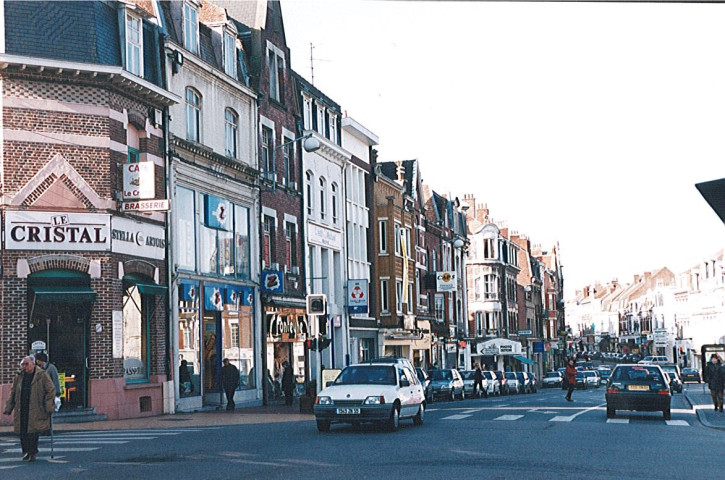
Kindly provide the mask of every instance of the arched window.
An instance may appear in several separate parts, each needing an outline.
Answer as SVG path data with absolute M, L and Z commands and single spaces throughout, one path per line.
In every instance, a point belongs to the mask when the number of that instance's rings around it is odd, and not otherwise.
M 201 97 L 193 88 L 186 88 L 186 126 L 187 140 L 196 142 L 200 142 Z
M 327 193 L 326 188 L 326 181 L 324 177 L 320 177 L 319 181 L 319 185 L 320 189 L 319 192 L 320 206 L 319 211 L 320 209 L 320 219 L 324 221 L 326 214 L 326 197 Z
M 331 210 L 332 220 L 333 224 L 337 224 L 338 218 L 338 211 L 337 207 L 338 199 L 338 187 L 336 183 L 331 183 Z
M 238 116 L 232 109 L 228 108 L 225 111 L 225 155 L 232 158 L 237 158 L 237 147 L 238 125 Z
M 313 190 L 312 186 L 313 176 L 311 172 L 308 170 L 305 174 L 305 194 L 307 213 L 308 216 L 312 216 L 314 208 L 313 195 Z

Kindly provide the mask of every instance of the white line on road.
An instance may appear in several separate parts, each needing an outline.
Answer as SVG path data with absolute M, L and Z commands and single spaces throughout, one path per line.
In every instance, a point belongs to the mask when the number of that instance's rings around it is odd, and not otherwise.
M 54 443 L 56 445 L 68 445 L 91 444 L 125 444 L 130 442 L 127 438 L 123 440 L 55 440 Z
M 615 418 L 609 418 L 611 419 L 607 419 L 607 423 L 627 424 L 629 423 L 629 419 Z
M 97 450 L 100 448 L 98 447 L 79 447 L 77 448 L 54 448 L 54 452 L 85 452 Z M 15 448 L 13 449 L 7 449 L 2 452 L 4 453 L 22 453 L 22 448 Z M 52 449 L 48 448 L 39 448 L 40 452 L 50 453 Z
M 667 425 L 672 426 L 690 426 L 688 422 L 684 420 L 666 420 Z
M 442 420 L 460 420 L 472 416 L 470 415 L 456 414 L 458 415 L 452 415 L 447 417 L 443 417 Z
M 523 415 L 504 415 L 494 419 L 494 420 L 498 420 L 509 421 L 517 420 L 523 417 Z
M 548 421 L 555 422 L 570 422 L 576 417 L 572 416 L 557 416 L 552 418 Z
M 607 404 L 600 404 L 600 405 L 588 408 L 586 408 L 579 412 L 570 416 L 558 416 L 551 419 L 550 421 L 566 422 L 570 422 L 578 416 L 591 411 L 600 409 Z

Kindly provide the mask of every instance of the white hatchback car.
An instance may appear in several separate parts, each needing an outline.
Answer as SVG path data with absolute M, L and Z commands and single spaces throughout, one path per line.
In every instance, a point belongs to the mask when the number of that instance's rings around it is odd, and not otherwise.
M 329 432 L 331 423 L 359 424 L 365 422 L 379 423 L 387 426 L 390 431 L 398 430 L 400 419 L 411 418 L 416 425 L 423 424 L 426 405 L 424 390 L 416 375 L 408 366 L 398 363 L 368 363 L 351 365 L 342 370 L 334 382 L 320 392 L 313 407 L 318 431 Z

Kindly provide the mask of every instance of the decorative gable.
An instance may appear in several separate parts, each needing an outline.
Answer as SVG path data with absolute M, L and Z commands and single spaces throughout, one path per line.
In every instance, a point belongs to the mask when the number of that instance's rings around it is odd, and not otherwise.
M 9 205 L 13 206 L 50 208 L 54 209 L 87 210 L 98 210 L 115 209 L 116 205 L 113 200 L 101 198 L 61 154 L 56 154 L 25 186 L 9 199 Z

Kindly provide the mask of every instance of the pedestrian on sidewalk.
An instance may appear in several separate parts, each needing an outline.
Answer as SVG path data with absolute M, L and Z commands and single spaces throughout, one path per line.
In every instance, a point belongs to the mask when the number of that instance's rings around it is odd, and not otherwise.
M 715 411 L 723 412 L 723 391 L 725 387 L 725 374 L 719 355 L 713 354 L 707 365 L 706 372 L 706 378 L 713 402 Z
M 223 366 L 221 369 L 221 379 L 227 400 L 227 405 L 226 410 L 230 411 L 235 409 L 234 395 L 239 383 L 239 371 L 236 366 L 230 363 L 229 358 L 223 358 Z
M 295 388 L 293 371 L 289 361 L 285 360 L 282 365 L 283 369 L 282 377 L 281 382 L 283 393 L 284 391 L 285 403 L 287 405 L 293 405 L 293 393 Z
M 61 406 L 61 392 L 57 368 L 51 363 L 48 360 L 47 354 L 43 352 L 38 352 L 35 356 L 36 365 L 42 368 L 50 378 L 56 390 L 55 393 L 55 411 L 59 410 Z
M 574 359 L 570 358 L 566 367 L 565 378 L 567 383 L 568 391 L 565 397 L 566 401 L 573 401 L 571 397 L 574 390 L 576 386 L 576 377 L 577 371 L 574 363 Z
M 50 423 L 51 415 L 54 409 L 55 388 L 49 376 L 40 368 L 36 367 L 34 356 L 26 356 L 21 360 L 20 370 L 14 379 L 4 411 L 5 416 L 13 413 L 14 432 L 19 435 L 23 454 L 22 459 L 31 462 L 35 461 L 38 450 L 39 435 L 50 430 Z
M 487 398 L 488 394 L 486 389 L 483 385 L 483 376 L 482 371 L 480 365 L 476 362 L 474 373 L 474 395 L 475 397 L 478 391 L 478 396 L 484 396 Z

